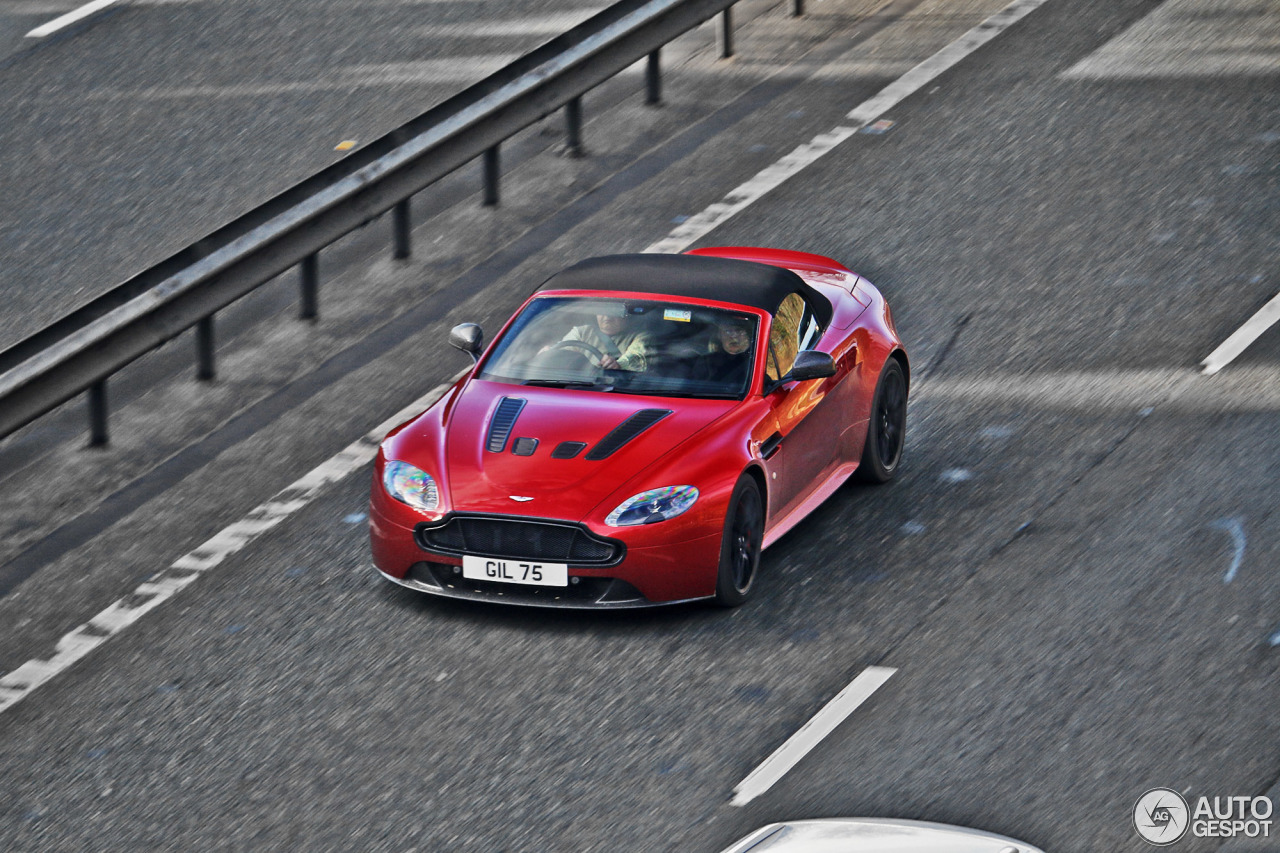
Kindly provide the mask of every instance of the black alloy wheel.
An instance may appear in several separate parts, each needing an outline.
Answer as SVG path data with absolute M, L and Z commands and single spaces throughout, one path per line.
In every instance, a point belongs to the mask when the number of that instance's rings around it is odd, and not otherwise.
M 764 509 L 759 487 L 749 474 L 744 474 L 735 487 L 727 511 L 717 579 L 715 602 L 721 606 L 734 608 L 745 602 L 751 593 L 759 563 L 764 530 Z
M 862 459 L 857 472 L 858 478 L 866 482 L 883 483 L 893 479 L 902 458 L 905 436 L 907 409 L 907 380 L 897 359 L 889 358 L 882 369 L 875 394 Z

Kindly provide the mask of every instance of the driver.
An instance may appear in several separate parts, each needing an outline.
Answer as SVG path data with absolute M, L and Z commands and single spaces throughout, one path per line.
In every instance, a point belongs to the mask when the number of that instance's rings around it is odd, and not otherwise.
M 565 341 L 580 341 L 597 349 L 604 354 L 598 365 L 607 369 L 619 369 L 629 371 L 644 371 L 647 366 L 650 340 L 647 333 L 630 330 L 631 319 L 628 315 L 596 314 L 596 323 L 574 327 L 563 337 Z

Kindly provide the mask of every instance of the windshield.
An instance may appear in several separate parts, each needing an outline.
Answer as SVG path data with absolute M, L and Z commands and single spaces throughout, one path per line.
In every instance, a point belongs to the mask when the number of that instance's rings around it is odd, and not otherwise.
M 519 384 L 570 387 L 624 393 L 688 397 L 740 399 L 749 387 L 757 337 L 757 318 L 751 314 L 675 302 L 573 297 L 541 297 L 532 301 L 513 323 L 486 362 L 479 378 Z

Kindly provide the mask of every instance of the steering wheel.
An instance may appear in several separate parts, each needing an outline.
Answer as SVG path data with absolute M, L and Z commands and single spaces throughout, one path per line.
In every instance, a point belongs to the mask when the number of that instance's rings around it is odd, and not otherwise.
M 591 344 L 578 340 L 561 340 L 552 345 L 551 349 L 576 348 L 584 351 L 590 355 L 594 356 L 596 360 L 595 366 L 599 366 L 599 363 L 604 359 L 606 354 Z

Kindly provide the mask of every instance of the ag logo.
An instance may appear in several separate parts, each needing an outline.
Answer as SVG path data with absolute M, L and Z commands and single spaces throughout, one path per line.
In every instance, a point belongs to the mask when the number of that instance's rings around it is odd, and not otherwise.
M 1135 828 L 1142 838 L 1154 845 L 1163 846 L 1177 842 L 1186 833 L 1189 823 L 1189 811 L 1186 801 L 1178 792 L 1165 788 L 1156 788 L 1145 793 L 1138 801 L 1134 809 L 1133 816 Z

